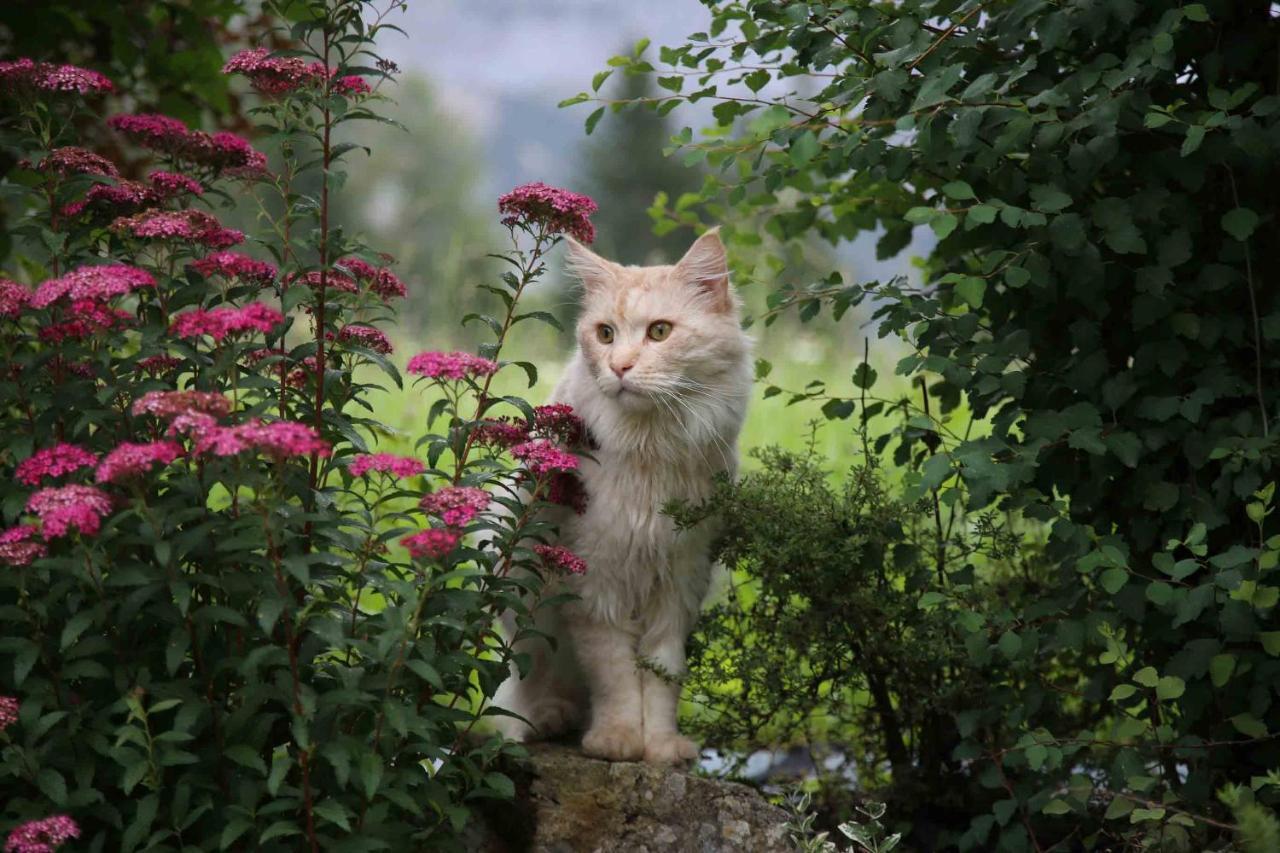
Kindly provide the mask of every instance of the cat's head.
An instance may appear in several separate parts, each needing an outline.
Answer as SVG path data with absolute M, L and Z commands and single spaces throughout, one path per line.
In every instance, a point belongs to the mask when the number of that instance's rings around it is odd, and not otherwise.
M 578 344 L 597 386 L 604 395 L 631 409 L 654 407 L 674 396 L 716 395 L 730 377 L 736 377 L 749 357 L 749 341 L 740 326 L 740 304 L 729 282 L 725 249 L 715 229 L 702 235 L 675 266 L 628 267 L 606 260 L 574 240 L 568 240 L 568 268 L 582 281 L 582 308 L 577 326 Z

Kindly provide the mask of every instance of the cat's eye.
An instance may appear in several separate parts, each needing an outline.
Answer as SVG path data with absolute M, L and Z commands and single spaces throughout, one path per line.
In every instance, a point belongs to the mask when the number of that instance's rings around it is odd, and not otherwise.
M 614 341 L 615 333 L 613 327 L 607 324 L 599 324 L 597 327 L 597 337 L 600 342 L 606 344 L 610 344 Z
M 650 324 L 647 331 L 647 336 L 650 340 L 657 341 L 662 341 L 669 337 L 672 330 L 672 324 L 666 321 L 657 321 Z

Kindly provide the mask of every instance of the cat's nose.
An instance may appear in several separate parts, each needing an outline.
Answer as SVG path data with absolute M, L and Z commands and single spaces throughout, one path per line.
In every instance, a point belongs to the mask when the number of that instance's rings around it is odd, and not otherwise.
M 627 372 L 634 366 L 634 362 L 619 365 L 617 364 L 611 364 L 611 369 L 619 379 L 622 379 Z

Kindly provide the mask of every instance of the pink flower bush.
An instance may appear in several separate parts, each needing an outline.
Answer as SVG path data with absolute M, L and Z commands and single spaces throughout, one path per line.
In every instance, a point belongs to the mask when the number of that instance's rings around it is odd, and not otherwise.
M 595 240 L 595 229 L 588 217 L 599 208 L 590 197 L 563 189 L 551 187 L 539 181 L 523 185 L 500 197 L 498 206 L 505 226 L 525 225 L 540 228 L 551 234 L 566 233 L 586 244 Z
M 42 534 L 46 540 L 67 535 L 73 527 L 84 535 L 95 535 L 100 529 L 101 519 L 112 512 L 112 502 L 110 496 L 96 487 L 75 484 L 61 487 L 43 489 L 34 493 L 28 500 L 26 508 L 40 518 Z
M 440 559 L 452 552 L 461 540 L 461 534 L 456 531 L 443 528 L 429 528 L 402 538 L 400 542 L 414 558 L 423 558 Z
M 418 354 L 411 358 L 406 369 L 411 373 L 434 379 L 456 380 L 491 375 L 497 372 L 499 365 L 495 362 L 466 352 L 457 352 L 447 353 L 430 351 Z
M 64 177 L 72 175 L 97 175 L 115 178 L 119 176 L 117 168 L 110 160 L 84 148 L 72 146 L 56 148 L 38 162 L 35 170 L 45 173 L 53 173 Z
M 26 486 L 37 486 L 46 478 L 55 479 L 96 464 L 97 456 L 83 447 L 67 443 L 59 443 L 38 451 L 18 465 L 15 472 L 15 478 Z
M 254 88 L 266 94 L 282 94 L 306 86 L 313 86 L 324 81 L 328 75 L 322 63 L 308 63 L 300 57 L 274 57 L 268 48 L 254 48 L 240 51 L 232 56 L 221 70 L 227 74 L 239 73 L 248 77 Z
M 141 239 L 170 240 L 185 240 L 216 249 L 224 249 L 245 241 L 243 232 L 223 227 L 216 218 L 200 210 L 188 209 L 176 211 L 153 210 L 118 219 L 110 225 L 113 232 Z
M 61 299 L 105 301 L 144 288 L 154 288 L 156 282 L 150 273 L 126 264 L 82 266 L 58 278 L 50 279 L 39 286 L 30 301 L 33 307 L 44 308 Z
M 31 821 L 21 824 L 10 833 L 6 841 L 4 849 L 5 853 L 51 853 L 67 841 L 80 836 L 80 828 L 74 820 L 64 815 L 56 815 L 44 819 Z
M 117 115 L 107 119 L 107 125 L 138 145 L 153 150 L 176 155 L 186 144 L 189 132 L 188 128 L 183 122 L 167 116 L 155 114 L 133 114 L 131 115 Z
M 27 288 L 11 280 L 0 277 L 0 317 L 12 319 L 18 317 L 30 302 L 33 296 L 32 292 Z
M 20 706 L 19 702 L 16 698 L 8 696 L 0 696 L 0 732 L 17 722 Z
M 182 447 L 173 441 L 157 441 L 145 443 L 122 443 L 108 453 L 97 466 L 94 480 L 99 483 L 116 483 L 147 472 L 153 467 L 168 465 L 182 455 Z
M 331 85 L 334 91 L 347 96 L 354 96 L 372 93 L 372 89 L 364 78 L 358 75 L 345 75 L 335 79 Z
M 578 469 L 579 461 L 576 456 L 561 449 L 546 439 L 537 439 L 517 445 L 511 449 L 511 455 L 522 461 L 534 475 L 540 477 L 559 472 L 568 472 Z
M 114 85 L 107 77 L 98 72 L 72 65 L 43 62 L 35 62 L 28 58 L 22 58 L 14 61 L 0 62 L 0 91 L 13 93 L 28 90 L 36 90 L 49 93 L 75 93 L 83 95 L 104 94 L 114 91 Z
M 104 331 L 129 325 L 133 322 L 134 316 L 126 311 L 110 308 L 90 299 L 75 300 L 66 312 L 69 318 L 64 321 L 43 326 L 38 330 L 40 340 L 56 344 L 68 340 L 83 340 Z
M 329 443 L 320 438 L 314 429 L 308 425 L 290 421 L 263 422 L 255 418 L 234 426 L 211 426 L 195 433 L 195 448 L 198 453 L 229 457 L 252 449 L 279 458 L 293 456 L 328 455 L 331 449 Z
M 361 454 L 353 458 L 348 468 L 352 475 L 358 477 L 363 477 L 371 471 L 386 473 L 398 478 L 408 478 L 422 473 L 425 469 L 424 464 L 416 458 L 384 453 Z
M 393 350 L 392 344 L 382 331 L 370 326 L 352 324 L 344 327 L 338 332 L 336 339 L 340 342 L 359 347 L 382 354 L 390 354 Z
M 587 566 L 584 560 L 565 547 L 556 545 L 535 544 L 532 549 L 541 558 L 545 566 L 559 572 L 577 575 L 586 574 Z
M 239 253 L 227 251 L 218 251 L 193 262 L 189 265 L 206 278 L 220 275 L 229 278 L 237 278 L 263 286 L 270 286 L 276 278 L 277 270 L 275 266 Z
M 0 533 L 0 561 L 12 566 L 19 567 L 28 565 L 35 560 L 47 556 L 47 546 L 37 539 L 40 531 L 36 525 L 28 524 L 9 528 Z
M 176 315 L 171 322 L 170 333 L 182 338 L 197 338 L 206 335 L 219 342 L 229 336 L 246 332 L 259 332 L 267 334 L 284 321 L 284 316 L 274 309 L 262 303 L 251 303 L 242 307 L 232 307 L 226 306 L 207 310 L 199 309 Z
M 202 195 L 204 191 L 203 187 L 197 180 L 185 175 L 161 170 L 153 172 L 148 176 L 148 180 L 153 188 L 161 197 L 166 199 L 184 195 Z
M 172 418 L 183 414 L 198 413 L 223 418 L 231 412 L 231 402 L 223 393 L 195 391 L 152 391 L 135 400 L 131 407 L 132 414 L 137 415 L 149 414 L 162 418 Z
M 460 527 L 470 522 L 491 503 L 491 495 L 483 489 L 472 487 L 451 486 L 423 496 L 419 506 L 430 515 L 438 517 L 449 527 Z
M 408 293 L 401 280 L 385 266 L 376 266 L 358 258 L 345 258 L 337 265 L 346 270 L 359 282 L 364 284 L 385 302 L 393 298 L 402 298 Z
M 254 149 L 247 140 L 228 132 L 209 133 L 191 130 L 182 122 L 171 117 L 155 114 L 114 115 L 107 120 L 107 125 L 140 146 L 184 161 L 195 166 L 208 168 L 225 173 L 237 173 L 243 176 L 252 176 L 266 171 L 266 156 Z

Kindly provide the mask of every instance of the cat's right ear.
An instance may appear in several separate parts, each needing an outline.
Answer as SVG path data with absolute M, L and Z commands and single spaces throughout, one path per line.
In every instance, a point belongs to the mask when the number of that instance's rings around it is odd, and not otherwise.
M 602 257 L 572 237 L 566 235 L 564 239 L 567 247 L 566 268 L 569 273 L 579 279 L 587 292 L 597 292 L 611 287 L 617 279 L 617 274 L 620 269 L 618 265 Z

